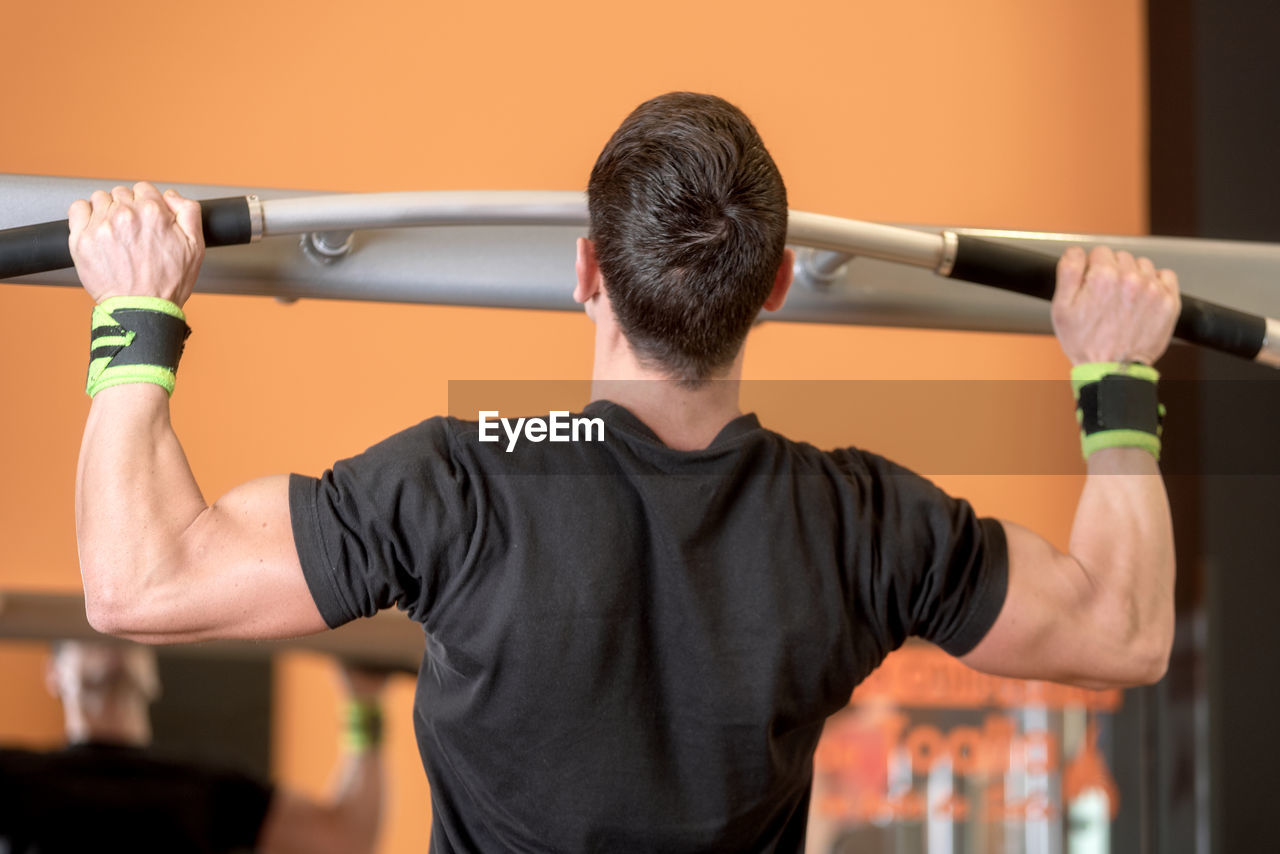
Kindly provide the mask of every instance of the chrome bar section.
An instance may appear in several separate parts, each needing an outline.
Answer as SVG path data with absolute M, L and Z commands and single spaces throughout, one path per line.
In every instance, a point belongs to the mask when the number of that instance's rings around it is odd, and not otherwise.
M 464 192 L 400 192 L 330 195 L 263 201 L 265 236 L 294 235 L 309 232 L 342 231 L 429 226 L 568 225 L 585 227 L 587 223 L 586 201 L 583 193 L 554 191 L 468 191 Z
M 1259 362 L 1280 369 L 1280 321 L 1272 317 L 1267 317 L 1266 331 L 1263 346 L 1254 360 Z
M 263 236 L 264 229 L 263 214 L 261 200 L 256 194 L 248 194 L 246 197 L 250 219 L 251 237 L 251 242 L 257 243 Z
M 958 237 L 954 231 L 947 230 L 942 232 L 943 246 L 943 253 L 938 266 L 935 271 L 940 276 L 949 277 L 953 271 L 958 251 Z
M 788 242 L 792 244 L 907 265 L 936 269 L 942 257 L 942 237 L 936 232 L 918 231 L 898 226 L 884 225 L 792 210 L 789 215 Z

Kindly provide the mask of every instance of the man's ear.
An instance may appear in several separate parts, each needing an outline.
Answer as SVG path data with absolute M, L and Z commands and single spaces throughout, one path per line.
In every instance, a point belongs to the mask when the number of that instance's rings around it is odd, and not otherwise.
M 577 282 L 573 295 L 573 299 L 580 304 L 586 304 L 595 296 L 603 290 L 603 282 L 592 241 L 584 237 L 580 237 L 577 241 L 577 253 L 576 264 Z
M 771 312 L 779 310 L 783 305 L 794 277 L 795 254 L 791 248 L 785 248 L 783 257 L 776 274 L 774 283 L 770 293 L 763 304 L 763 309 Z

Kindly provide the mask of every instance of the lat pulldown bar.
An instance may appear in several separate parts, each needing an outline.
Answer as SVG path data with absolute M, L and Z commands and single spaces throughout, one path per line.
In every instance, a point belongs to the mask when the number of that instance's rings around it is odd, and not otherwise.
M 587 214 L 582 195 L 568 192 L 395 193 L 351 194 L 263 200 L 254 195 L 202 200 L 205 241 L 211 247 L 245 244 L 270 236 L 434 225 L 587 225 Z M 935 233 L 795 211 L 790 214 L 788 240 L 793 245 L 927 268 L 947 278 L 987 285 L 1044 299 L 1053 297 L 1056 257 L 952 231 Z M 1184 293 L 1175 335 L 1182 340 L 1280 368 L 1280 321 L 1213 303 Z M 71 267 L 66 219 L 0 230 L 0 280 Z

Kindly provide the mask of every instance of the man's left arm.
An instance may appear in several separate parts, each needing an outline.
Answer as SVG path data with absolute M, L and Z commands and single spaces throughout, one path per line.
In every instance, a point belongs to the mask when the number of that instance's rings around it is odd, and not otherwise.
M 170 420 L 168 391 L 152 382 L 130 382 L 100 389 L 94 396 L 82 444 L 76 483 L 77 538 L 89 620 L 98 630 L 149 642 L 189 641 L 216 637 L 284 638 L 326 629 L 305 581 L 293 541 L 286 475 L 261 479 L 237 487 L 210 506 L 202 496 Z M 151 184 L 141 183 L 76 202 L 69 210 L 70 246 L 83 286 L 98 303 L 113 297 L 158 298 L 181 308 L 192 292 L 204 251 L 199 204 L 171 192 L 161 195 Z
M 1065 554 L 1031 530 L 1006 522 L 1008 581 L 1004 606 L 983 639 L 962 658 L 967 665 L 994 675 L 1055 680 L 1089 688 L 1125 687 L 1159 681 L 1167 669 L 1174 636 L 1175 549 L 1169 502 L 1153 447 L 1122 433 L 1117 447 L 1092 448 L 1087 455 L 1087 472 Z M 1096 246 L 1087 257 L 1081 248 L 1068 250 L 1060 260 L 1052 314 L 1056 333 L 1065 353 L 1075 366 L 1093 366 L 1126 377 L 1131 363 L 1150 367 L 1167 349 L 1181 306 L 1175 273 L 1156 269 L 1150 260 Z M 1159 422 L 1151 378 L 1130 380 L 1151 393 L 1149 399 L 1138 396 L 1132 405 L 1147 407 L 1153 425 Z
M 383 761 L 382 710 L 380 697 L 388 675 L 349 665 L 342 670 L 346 690 L 346 736 L 344 740 L 342 764 L 335 794 L 329 799 L 317 800 L 295 791 L 278 788 L 266 815 L 257 841 L 259 850 L 264 854 L 361 854 L 375 850 L 386 798 L 386 769 Z

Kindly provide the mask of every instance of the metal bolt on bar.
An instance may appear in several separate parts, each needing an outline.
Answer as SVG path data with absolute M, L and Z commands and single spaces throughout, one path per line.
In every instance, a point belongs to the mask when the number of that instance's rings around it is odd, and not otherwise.
M 856 256 L 852 253 L 818 250 L 801 249 L 797 254 L 797 272 L 811 285 L 824 288 L 839 280 L 847 264 Z
M 354 243 L 354 231 L 327 231 L 325 232 L 307 232 L 301 235 L 300 248 L 309 259 L 320 264 L 331 264 L 342 259 L 351 254 Z

